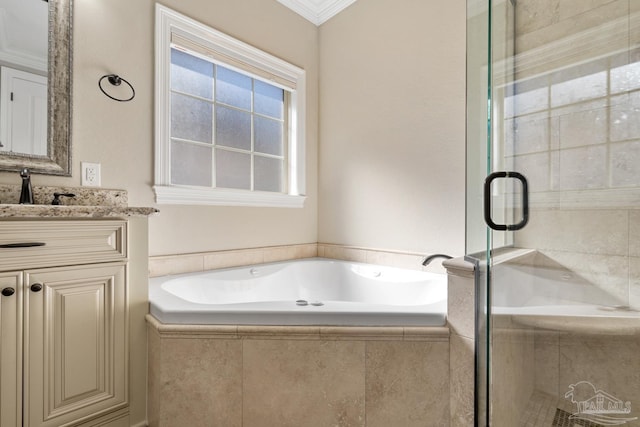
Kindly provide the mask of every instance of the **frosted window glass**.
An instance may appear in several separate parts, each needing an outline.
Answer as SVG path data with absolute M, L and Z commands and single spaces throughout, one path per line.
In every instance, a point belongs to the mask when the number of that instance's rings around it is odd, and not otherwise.
M 254 119 L 255 151 L 279 156 L 283 154 L 283 145 L 282 141 L 283 127 L 283 123 L 278 121 L 256 116 L 255 115 Z
M 171 93 L 171 137 L 178 138 L 202 142 L 211 143 L 212 137 L 212 125 L 213 107 L 211 103 L 186 96 L 181 94 Z
M 570 80 L 559 82 L 551 86 L 551 103 L 552 107 L 561 106 L 601 97 L 607 95 L 607 73 L 605 71 L 583 76 Z
M 242 149 L 250 150 L 251 146 L 251 115 L 250 113 L 218 106 L 216 110 L 216 144 Z
M 283 192 L 282 183 L 282 175 L 283 161 L 279 159 L 267 158 L 268 157 L 255 156 L 254 160 L 255 176 L 254 189 L 260 191 Z
M 610 148 L 611 156 L 611 175 L 612 187 L 636 187 L 640 186 L 640 141 L 633 141 L 619 144 L 612 144 Z
M 640 88 L 640 62 L 635 62 L 616 68 L 612 68 L 610 73 L 611 87 L 611 93 L 617 93 L 634 90 Z
M 251 168 L 251 158 L 249 154 L 239 153 L 216 148 L 216 186 L 224 188 L 246 189 L 250 190 Z
M 247 110 L 251 110 L 252 84 L 252 79 L 249 77 L 217 65 L 216 76 L 217 87 L 216 90 L 216 101 Z
M 286 182 L 283 177 L 286 161 L 282 158 L 274 158 L 269 156 L 284 157 L 286 150 L 284 144 L 285 93 L 283 89 L 192 55 L 181 50 L 172 48 L 170 69 L 171 101 L 171 180 L 172 184 L 274 192 L 286 192 Z
M 283 119 L 284 105 L 284 90 L 257 80 L 255 80 L 254 87 L 254 112 L 256 113 L 265 115 L 279 119 Z
M 611 103 L 609 121 L 608 123 L 611 141 L 620 141 L 630 139 L 636 139 L 640 138 L 640 92 L 635 91 L 628 94 L 619 96 L 611 97 Z
M 547 87 L 540 88 L 526 91 L 517 92 L 512 96 L 505 99 L 505 117 L 514 117 L 516 114 L 521 115 L 537 111 L 546 110 L 549 106 L 549 91 Z M 516 89 L 517 90 L 521 89 L 519 85 Z
M 212 186 L 212 148 L 204 146 L 176 141 L 172 141 L 171 148 L 171 180 L 172 184 L 207 186 Z
M 178 50 L 172 48 L 171 53 L 171 89 L 209 99 L 213 99 L 213 64 L 204 60 Z

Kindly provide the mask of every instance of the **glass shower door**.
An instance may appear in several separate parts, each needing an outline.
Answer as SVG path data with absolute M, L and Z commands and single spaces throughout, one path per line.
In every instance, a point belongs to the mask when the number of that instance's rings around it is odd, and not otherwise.
M 467 137 L 468 191 L 467 250 L 477 260 L 480 281 L 477 285 L 477 425 L 505 426 L 640 426 L 640 2 L 633 0 L 468 0 L 468 110 Z

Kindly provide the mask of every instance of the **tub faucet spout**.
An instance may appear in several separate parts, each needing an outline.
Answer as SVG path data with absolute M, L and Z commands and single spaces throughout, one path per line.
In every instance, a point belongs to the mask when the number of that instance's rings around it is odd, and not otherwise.
M 440 258 L 448 259 L 452 259 L 454 257 L 444 254 L 434 254 L 429 256 L 428 256 L 423 260 L 422 265 L 425 266 L 435 259 Z

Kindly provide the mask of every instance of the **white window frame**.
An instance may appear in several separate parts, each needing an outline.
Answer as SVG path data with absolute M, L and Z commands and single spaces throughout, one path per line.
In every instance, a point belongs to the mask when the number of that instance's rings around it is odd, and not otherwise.
M 302 208 L 305 200 L 305 74 L 304 70 L 159 4 L 156 5 L 155 52 L 155 173 L 154 190 L 157 204 L 188 204 L 230 206 L 258 206 Z M 271 75 L 290 95 L 288 118 L 288 139 L 285 143 L 288 148 L 288 173 L 287 194 L 281 193 L 179 185 L 171 184 L 171 132 L 170 75 L 172 35 L 176 35 L 223 57 L 228 58 L 236 64 L 245 64 L 248 70 L 259 70 L 262 75 L 257 77 L 264 79 L 263 75 Z

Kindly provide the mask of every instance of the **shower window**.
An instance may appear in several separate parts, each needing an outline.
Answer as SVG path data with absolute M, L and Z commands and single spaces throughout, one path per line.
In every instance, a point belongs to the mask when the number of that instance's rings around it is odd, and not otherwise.
M 156 198 L 158 203 L 174 203 L 259 206 L 301 207 L 304 201 L 304 116 L 303 112 L 304 86 L 304 71 L 208 27 L 161 6 L 157 6 L 156 32 Z

